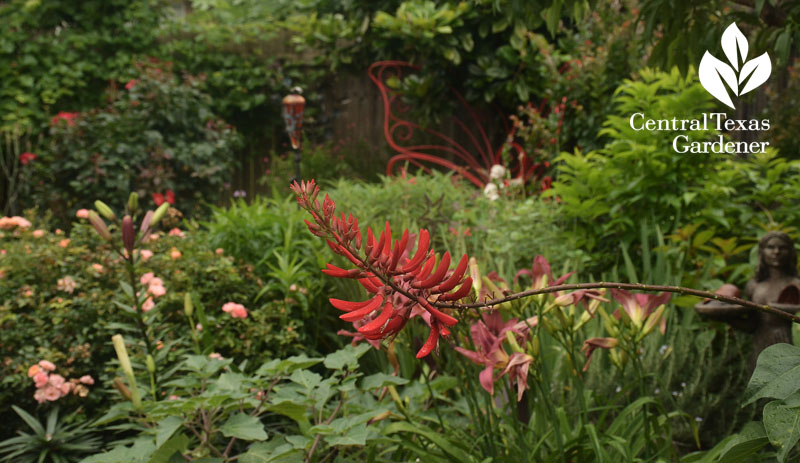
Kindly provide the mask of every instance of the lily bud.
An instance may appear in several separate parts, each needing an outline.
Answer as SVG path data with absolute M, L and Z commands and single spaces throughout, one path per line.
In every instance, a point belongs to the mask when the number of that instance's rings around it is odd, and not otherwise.
M 134 214 L 137 211 L 138 207 L 138 194 L 135 192 L 131 192 L 129 197 L 128 204 L 128 210 L 130 214 Z
M 184 309 L 185 313 L 187 317 L 191 317 L 193 314 L 193 305 L 191 296 L 190 292 L 185 294 Z
M 518 343 L 515 336 L 513 332 L 509 330 L 510 331 L 506 331 L 506 339 L 512 351 L 518 353 L 524 353 L 524 351 Z
M 155 373 L 156 368 L 155 364 L 154 359 L 152 355 L 148 354 L 146 360 L 146 361 L 148 372 L 152 374 Z
M 130 387 L 131 401 L 135 408 L 139 408 L 141 405 L 141 400 L 132 367 L 125 345 L 123 337 L 118 334 L 111 337 L 119 361 L 124 373 L 127 376 Z
M 95 207 L 99 213 L 107 219 L 112 221 L 116 219 L 115 214 L 111 208 L 103 202 L 98 199 L 95 203 Z
M 122 237 L 124 248 L 128 251 L 129 255 L 132 255 L 133 250 L 135 242 L 136 234 L 131 216 L 125 215 L 122 221 Z
M 89 220 L 97 232 L 103 239 L 107 241 L 111 241 L 112 237 L 104 221 L 98 215 L 95 211 L 89 211 Z
M 152 220 L 154 213 L 152 210 L 148 210 L 142 220 L 139 232 L 144 236 L 146 235 L 149 230 Z
M 152 217 L 150 224 L 151 228 L 155 226 L 161 219 L 169 208 L 169 203 L 165 201 L 165 202 L 160 205 L 155 212 Z

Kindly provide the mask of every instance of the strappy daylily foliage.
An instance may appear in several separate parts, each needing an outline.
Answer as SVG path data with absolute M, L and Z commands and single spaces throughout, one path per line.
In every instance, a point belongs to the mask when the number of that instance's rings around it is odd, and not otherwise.
M 357 302 L 330 298 L 331 305 L 345 312 L 340 318 L 353 324 L 366 340 L 380 340 L 396 335 L 413 315 L 420 315 L 430 326 L 430 334 L 416 357 L 422 358 L 434 350 L 440 337 L 450 335 L 450 328 L 457 322 L 455 318 L 434 306 L 436 301 L 457 301 L 469 295 L 473 280 L 465 276 L 468 260 L 466 253 L 460 260 L 454 270 L 450 271 L 451 257 L 448 251 L 438 258 L 430 247 L 430 235 L 424 228 L 415 236 L 404 230 L 400 239 L 393 240 L 390 226 L 387 222 L 384 230 L 376 237 L 371 228 L 367 228 L 366 239 L 362 239 L 362 233 L 357 220 L 352 214 L 336 216 L 334 202 L 326 195 L 321 204 L 318 199 L 319 188 L 313 180 L 294 184 L 290 187 L 297 197 L 298 204 L 312 215 L 313 222 L 305 221 L 312 234 L 326 239 L 331 249 L 351 262 L 355 268 L 345 269 L 329 264 L 322 271 L 331 277 L 357 279 L 372 296 L 369 300 Z M 410 256 L 416 240 L 416 252 Z

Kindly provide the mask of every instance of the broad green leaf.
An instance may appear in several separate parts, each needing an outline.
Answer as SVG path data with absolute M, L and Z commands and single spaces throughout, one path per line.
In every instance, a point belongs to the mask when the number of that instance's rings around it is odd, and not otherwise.
M 800 394 L 796 393 L 785 400 L 781 401 L 778 400 L 770 402 L 764 407 L 763 414 L 763 423 L 768 437 L 771 444 L 778 449 L 778 461 L 782 463 L 786 461 L 786 458 L 789 452 L 797 443 L 800 438 Z
M 310 426 L 309 422 L 305 415 L 306 407 L 303 406 L 290 401 L 282 401 L 268 406 L 266 410 L 286 416 L 290 418 L 296 422 L 300 428 L 301 431 L 304 435 Z
M 753 455 L 762 449 L 769 442 L 763 424 L 756 422 L 752 422 L 745 425 L 741 432 L 736 435 L 734 439 L 729 442 L 725 449 L 721 452 L 722 456 L 716 463 L 747 463 Z
M 390 385 L 403 385 L 409 382 L 407 379 L 382 373 L 378 373 L 376 374 L 365 377 L 362 381 L 361 387 L 365 390 L 370 390 Z
M 341 445 L 357 445 L 362 446 L 366 444 L 366 440 L 369 432 L 365 423 L 350 429 L 344 435 L 336 436 L 326 436 L 325 439 L 331 446 Z
M 324 359 L 320 358 L 309 358 L 304 353 L 284 360 L 275 359 L 265 363 L 258 369 L 257 374 L 264 376 L 278 374 L 287 374 L 297 369 L 308 368 L 319 363 Z
M 348 345 L 346 347 L 328 355 L 324 360 L 325 367 L 335 370 L 346 368 L 353 370 L 358 367 L 358 359 L 366 353 L 371 347 L 368 343 L 361 343 L 356 346 Z
M 150 457 L 147 463 L 160 463 L 169 461 L 172 456 L 176 453 L 182 454 L 186 449 L 189 443 L 189 439 L 185 434 L 180 434 L 170 439 L 156 450 Z
M 231 416 L 219 429 L 225 437 L 233 437 L 244 440 L 254 440 L 259 441 L 266 440 L 268 437 L 263 425 L 258 418 L 242 413 L 238 413 Z
M 745 406 L 761 398 L 768 398 L 785 399 L 800 389 L 800 348 L 788 344 L 780 343 L 768 347 L 759 355 L 755 369 L 745 392 L 742 406 Z
M 179 417 L 175 416 L 170 416 L 160 421 L 156 429 L 155 444 L 157 448 L 162 446 L 175 432 L 183 424 L 183 420 Z
M 156 449 L 151 438 L 137 440 L 132 446 L 119 446 L 108 452 L 99 454 L 83 459 L 81 463 L 143 463 L 148 462 L 150 457 Z
M 283 439 L 277 439 L 266 443 L 258 443 L 250 446 L 247 452 L 241 455 L 239 459 L 241 463 L 303 463 L 303 452 L 294 448 L 291 444 L 286 443 Z
M 322 377 L 318 374 L 302 369 L 304 370 L 295 370 L 289 378 L 291 381 L 301 385 L 310 390 L 317 386 L 322 381 Z

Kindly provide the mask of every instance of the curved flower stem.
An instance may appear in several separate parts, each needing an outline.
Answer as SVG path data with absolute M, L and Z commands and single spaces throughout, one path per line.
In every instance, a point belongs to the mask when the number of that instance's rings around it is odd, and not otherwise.
M 535 295 L 564 291 L 587 289 L 599 289 L 603 288 L 633 290 L 655 292 L 666 292 L 697 296 L 738 305 L 766 312 L 795 323 L 800 323 L 800 317 L 770 306 L 759 304 L 734 297 L 725 296 L 706 291 L 677 286 L 657 285 L 648 285 L 639 283 L 595 282 L 593 283 L 565 284 L 538 289 L 533 289 L 486 301 L 466 304 L 439 302 L 430 303 L 438 308 L 448 308 L 462 310 L 484 308 Z

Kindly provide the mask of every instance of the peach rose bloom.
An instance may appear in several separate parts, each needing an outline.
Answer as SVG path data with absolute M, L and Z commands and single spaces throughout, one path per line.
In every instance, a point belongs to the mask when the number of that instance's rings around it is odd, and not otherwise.
M 48 371 L 53 371 L 57 368 L 55 366 L 52 362 L 45 360 L 41 360 L 38 364 L 43 370 Z
M 182 257 L 182 255 L 180 251 L 177 248 L 173 247 L 170 255 L 173 260 L 176 260 Z
M 143 286 L 144 285 L 148 284 L 154 277 L 154 273 L 153 272 L 149 272 L 144 274 L 140 277 L 140 282 Z
M 91 265 L 93 266 L 92 267 L 96 272 L 101 273 L 103 272 L 104 268 L 101 264 L 95 263 Z
M 76 212 L 76 216 L 79 218 L 84 219 L 88 219 L 89 215 L 89 211 L 86 209 L 80 209 Z
M 36 238 L 40 238 L 44 236 L 45 235 L 45 231 L 41 229 L 36 229 L 38 230 L 33 231 L 32 235 Z
M 151 296 L 144 301 L 144 302 L 142 306 L 142 311 L 144 312 L 148 312 L 153 309 L 154 305 L 154 302 Z
M 68 247 L 71 241 L 70 239 L 66 238 L 67 239 L 63 239 L 57 244 L 61 247 L 64 248 Z
M 149 250 L 146 249 L 142 249 L 140 253 L 142 260 L 142 261 L 146 261 L 150 259 L 153 256 L 153 252 Z
M 27 373 L 28 377 L 32 377 L 41 371 L 40 365 L 36 364 L 30 367 Z
M 41 371 L 36 374 L 35 374 L 33 378 L 34 382 L 36 388 L 40 388 L 44 386 L 48 383 L 49 378 L 46 372 L 42 371 Z

